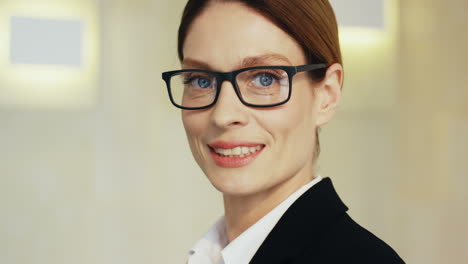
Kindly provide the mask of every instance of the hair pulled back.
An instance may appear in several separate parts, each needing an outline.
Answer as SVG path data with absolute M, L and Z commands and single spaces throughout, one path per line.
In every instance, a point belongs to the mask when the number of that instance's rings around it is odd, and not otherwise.
M 343 64 L 339 41 L 338 28 L 336 18 L 332 7 L 328 0 L 189 0 L 184 9 L 178 33 L 178 54 L 180 62 L 184 59 L 183 48 L 189 30 L 192 23 L 210 4 L 214 4 L 218 2 L 235 2 L 240 3 L 266 17 L 294 39 L 301 47 L 306 57 L 307 63 L 324 63 L 328 65 L 336 63 Z M 310 72 L 310 76 L 316 81 L 320 81 L 325 77 L 326 69 Z M 320 152 L 319 135 L 319 129 L 316 130 L 316 151 L 314 159 L 318 158 Z

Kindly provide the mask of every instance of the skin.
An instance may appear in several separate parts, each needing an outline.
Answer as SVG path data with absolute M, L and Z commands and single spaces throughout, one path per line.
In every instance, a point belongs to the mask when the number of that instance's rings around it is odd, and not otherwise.
M 223 82 L 219 99 L 212 108 L 201 110 L 182 110 L 182 119 L 193 156 L 210 181 L 223 195 L 225 211 L 226 229 L 229 241 L 233 240 L 294 192 L 314 178 L 314 164 L 315 130 L 330 121 L 340 100 L 342 80 L 342 66 L 334 63 L 328 68 L 325 79 L 318 83 L 311 80 L 306 73 L 298 73 L 293 79 L 292 97 L 288 103 L 272 108 L 254 108 L 243 105 L 229 82 Z M 296 41 L 265 17 L 241 4 L 240 3 L 212 3 L 192 24 L 183 47 L 184 59 L 181 67 L 204 69 L 219 71 L 230 71 L 249 66 L 274 65 L 283 65 L 294 66 L 307 64 L 303 51 Z M 241 168 L 225 168 L 217 166 L 211 156 L 207 145 L 218 140 L 230 141 L 239 140 L 265 144 L 265 150 L 251 163 Z M 270 57 L 265 54 L 276 54 Z

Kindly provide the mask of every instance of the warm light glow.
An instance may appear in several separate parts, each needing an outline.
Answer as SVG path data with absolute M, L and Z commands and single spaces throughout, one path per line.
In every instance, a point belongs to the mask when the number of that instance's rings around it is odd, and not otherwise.
M 373 45 L 378 44 L 384 40 L 387 34 L 385 31 L 369 28 L 347 27 L 343 27 L 345 28 L 340 28 L 340 43 L 343 45 L 358 45 L 362 47 L 368 45 Z
M 350 91 L 345 97 L 341 104 L 342 109 L 346 109 L 350 111 L 384 111 L 392 111 L 397 99 L 397 85 L 395 81 L 398 75 L 397 59 L 398 55 L 398 8 L 396 0 L 387 0 L 385 10 L 386 25 L 384 31 L 374 28 L 340 27 L 340 40 L 345 72 L 345 78 L 344 91 Z
M 0 106 L 28 108 L 86 108 L 95 104 L 97 96 L 97 81 L 99 57 L 99 37 L 96 0 L 1 0 L 0 5 Z M 84 24 L 83 41 L 83 50 L 82 67 L 57 66 L 49 65 L 12 65 L 9 60 L 10 40 L 10 20 L 11 16 L 21 16 L 39 18 L 80 19 Z

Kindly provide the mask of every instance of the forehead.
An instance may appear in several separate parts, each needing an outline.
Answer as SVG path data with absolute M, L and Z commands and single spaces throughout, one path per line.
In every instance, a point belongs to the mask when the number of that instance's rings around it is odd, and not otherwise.
M 212 4 L 206 9 L 192 22 L 185 41 L 183 50 L 184 58 L 188 61 L 199 61 L 209 65 L 213 69 L 221 71 L 227 71 L 234 70 L 240 67 L 245 59 L 251 57 L 260 57 L 273 58 L 276 56 L 263 56 L 266 54 L 278 54 L 277 58 L 284 57 L 293 65 L 305 64 L 305 57 L 299 44 L 290 36 L 268 19 L 255 11 L 239 3 L 234 2 L 226 3 L 218 3 Z M 271 60 L 264 63 L 287 65 L 285 61 L 276 61 Z

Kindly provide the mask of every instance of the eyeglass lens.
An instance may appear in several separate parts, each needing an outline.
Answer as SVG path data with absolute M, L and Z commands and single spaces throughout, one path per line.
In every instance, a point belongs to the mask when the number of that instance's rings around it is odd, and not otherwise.
M 281 69 L 252 69 L 238 73 L 235 80 L 243 101 L 249 104 L 261 106 L 278 104 L 286 100 L 289 95 L 289 86 L 290 84 L 288 75 L 286 71 Z M 218 88 L 217 80 L 215 75 L 209 73 L 193 71 L 185 71 L 171 77 L 170 86 L 172 96 L 175 103 L 180 106 L 184 107 L 193 108 L 204 107 L 210 105 L 214 102 Z

